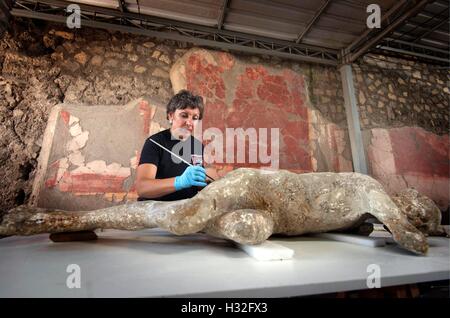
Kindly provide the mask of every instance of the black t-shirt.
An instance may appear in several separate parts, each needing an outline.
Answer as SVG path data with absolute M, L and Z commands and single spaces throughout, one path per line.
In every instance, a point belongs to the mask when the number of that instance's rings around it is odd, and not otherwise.
M 199 140 L 192 136 L 184 141 L 173 138 L 169 128 L 151 136 L 146 140 L 141 153 L 139 164 L 153 164 L 157 166 L 156 179 L 161 179 L 179 176 L 184 172 L 188 165 L 172 155 L 148 139 L 151 139 L 178 155 L 188 162 L 192 163 L 191 156 L 192 154 L 203 155 L 203 145 Z M 198 187 L 189 187 L 191 188 L 184 189 L 156 198 L 149 199 L 139 197 L 138 201 L 148 200 L 167 201 L 179 200 L 183 199 L 190 198 L 196 195 L 198 191 Z

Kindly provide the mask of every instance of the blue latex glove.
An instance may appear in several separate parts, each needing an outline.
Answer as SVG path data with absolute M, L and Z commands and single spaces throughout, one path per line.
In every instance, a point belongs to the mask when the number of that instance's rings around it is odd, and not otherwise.
M 189 166 L 184 172 L 181 176 L 176 176 L 174 184 L 176 191 L 194 186 L 206 186 L 207 184 L 205 183 L 206 179 L 206 172 L 204 168 L 200 166 Z

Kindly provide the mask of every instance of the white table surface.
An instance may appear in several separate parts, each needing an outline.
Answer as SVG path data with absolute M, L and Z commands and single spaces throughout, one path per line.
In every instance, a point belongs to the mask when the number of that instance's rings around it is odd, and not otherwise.
M 429 237 L 430 250 L 427 256 L 417 256 L 394 245 L 373 248 L 313 237 L 270 238 L 272 241 L 294 250 L 295 254 L 292 260 L 260 262 L 254 259 L 228 241 L 217 239 L 201 234 L 179 237 L 158 229 L 151 229 L 133 232 L 110 230 L 98 232 L 99 239 L 95 241 L 56 243 L 50 241 L 47 234 L 25 237 L 8 237 L 0 240 L 0 297 L 240 297 L 281 297 L 306 295 L 363 289 L 367 289 L 368 265 L 377 263 L 381 271 L 381 287 L 447 279 L 450 277 L 449 238 Z M 78 264 L 81 270 L 81 288 L 69 289 L 65 283 L 70 273 L 65 272 L 69 264 Z

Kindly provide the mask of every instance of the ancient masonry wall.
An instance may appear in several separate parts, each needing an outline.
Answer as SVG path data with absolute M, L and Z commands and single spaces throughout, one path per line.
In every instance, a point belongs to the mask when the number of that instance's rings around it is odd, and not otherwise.
M 376 55 L 368 55 L 354 67 L 355 78 L 360 115 L 370 173 L 381 182 L 389 192 L 395 193 L 407 187 L 413 187 L 431 198 L 443 209 L 448 209 L 449 199 L 449 99 L 450 72 L 445 68 L 435 65 L 430 65 Z
M 91 105 L 124 105 L 137 98 L 151 96 L 166 104 L 172 93 L 169 72 L 174 60 L 178 59 L 186 50 L 184 44 L 116 33 L 112 34 L 105 31 L 83 28 L 74 33 L 60 25 L 35 24 L 27 20 L 13 22 L 12 31 L 0 38 L 0 137 L 0 211 L 5 211 L 13 207 L 29 201 L 37 164 L 37 159 L 41 150 L 44 130 L 52 107 L 60 103 Z

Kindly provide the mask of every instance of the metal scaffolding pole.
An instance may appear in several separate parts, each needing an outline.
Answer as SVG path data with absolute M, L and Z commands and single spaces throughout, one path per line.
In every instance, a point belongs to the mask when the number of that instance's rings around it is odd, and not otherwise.
M 340 70 L 342 82 L 348 128 L 349 135 L 351 146 L 351 150 L 353 162 L 353 167 L 354 171 L 359 173 L 368 174 L 366 159 L 362 139 L 359 117 L 358 107 L 356 101 L 356 97 L 353 79 L 352 68 L 350 64 L 340 66 Z

